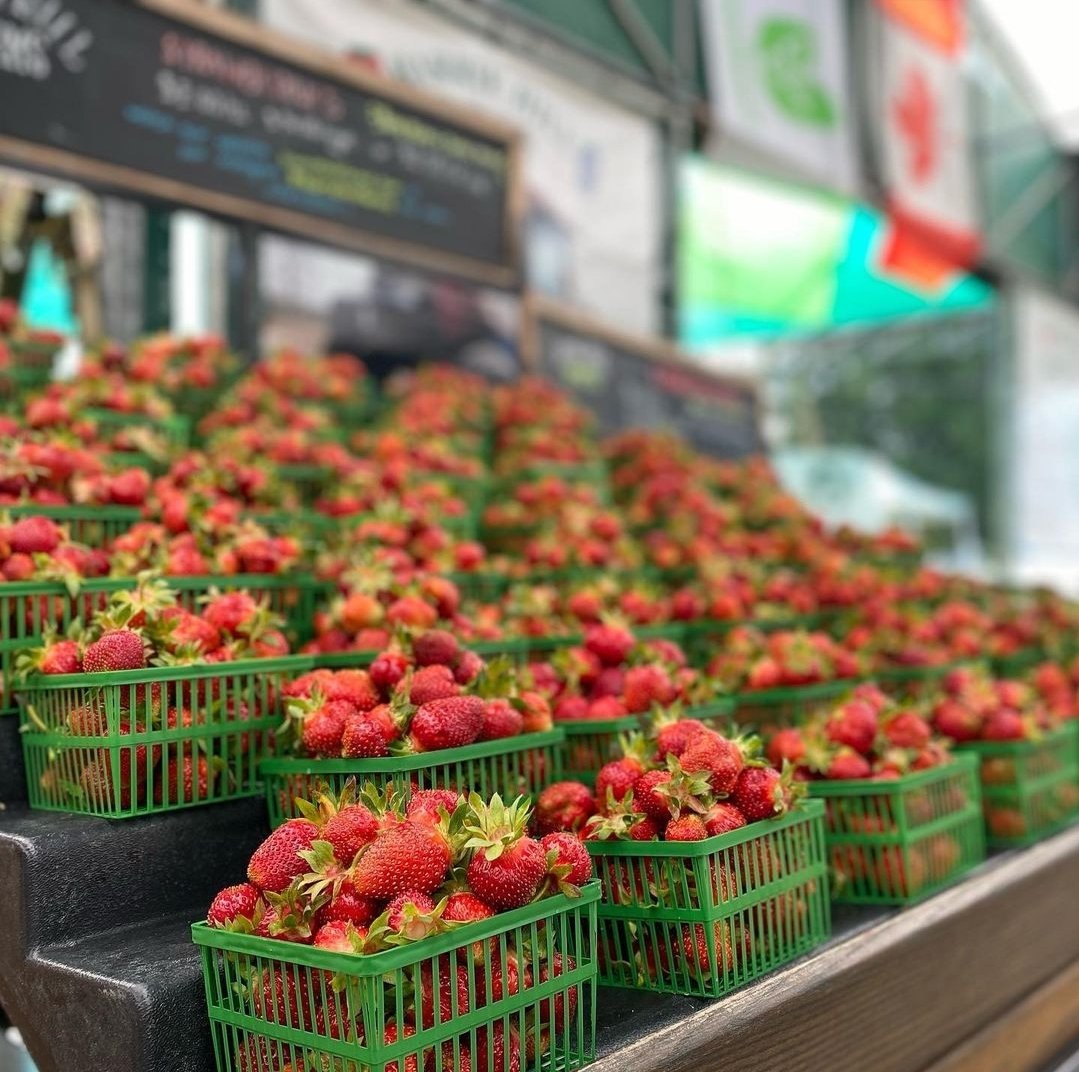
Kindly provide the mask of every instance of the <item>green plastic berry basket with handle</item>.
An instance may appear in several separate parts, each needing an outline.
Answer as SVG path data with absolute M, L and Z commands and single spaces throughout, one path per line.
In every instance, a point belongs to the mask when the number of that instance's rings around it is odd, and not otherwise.
M 311 667 L 310 660 L 299 655 L 276 658 L 86 674 L 36 676 L 19 686 L 18 697 L 29 802 L 32 808 L 88 814 L 121 819 L 259 795 L 258 766 L 281 719 L 280 686 Z
M 831 923 L 822 802 L 808 799 L 787 815 L 696 842 L 586 841 L 603 890 L 598 933 L 599 982 L 604 985 L 715 998 L 747 984 L 817 947 L 830 936 Z
M 380 788 L 392 785 L 407 792 L 412 788 L 453 788 L 465 793 L 476 791 L 485 799 L 497 793 L 507 801 L 519 795 L 533 796 L 553 779 L 557 764 L 557 755 L 565 740 L 564 731 L 559 729 L 482 742 L 458 748 L 409 755 L 361 759 L 322 759 L 279 757 L 264 759 L 260 769 L 264 783 L 271 828 L 301 814 L 294 804 L 296 798 L 310 800 L 327 790 L 338 794 L 350 777 L 361 783 L 371 782 Z
M 32 503 L 4 506 L 2 510 L 14 520 L 34 516 L 42 516 L 67 527 L 71 540 L 97 548 L 103 548 L 118 536 L 124 534 L 134 524 L 143 518 L 140 508 L 111 505 L 51 505 Z
M 985 843 L 977 758 L 963 753 L 942 766 L 886 780 L 863 779 L 810 782 L 810 796 L 824 801 L 826 839 L 832 871 L 832 899 L 842 903 L 904 905 L 917 902 L 956 882 L 985 858 Z
M 69 586 L 59 581 L 0 582 L 0 711 L 13 709 L 14 670 L 17 654 L 24 649 L 38 645 L 47 626 L 63 634 L 77 617 L 87 622 L 94 612 L 105 607 L 113 594 L 137 587 L 137 578 L 84 578 Z M 332 590 L 332 586 L 308 574 L 290 573 L 281 575 L 257 574 L 182 576 L 163 578 L 183 605 L 195 611 L 203 597 L 214 590 L 222 592 L 244 590 L 285 618 L 288 631 L 297 644 L 309 639 L 316 607 Z
M 957 745 L 958 751 L 974 753 L 979 763 L 985 826 L 989 846 L 995 848 L 1020 847 L 1035 843 L 1076 822 L 1079 817 L 1079 721 L 1072 720 L 1034 740 L 989 742 L 977 741 Z
M 217 1072 L 252 1072 L 264 1069 L 339 1070 L 343 1072 L 395 1072 L 400 1069 L 445 1072 L 469 1067 L 486 1072 L 575 1072 L 595 1059 L 596 942 L 598 883 L 590 882 L 573 898 L 561 894 L 395 948 L 367 955 L 332 952 L 281 940 L 236 933 L 197 922 L 191 935 L 201 954 L 207 1007 Z M 421 997 L 442 981 L 448 983 L 444 1000 Z M 517 986 L 501 986 L 515 961 Z

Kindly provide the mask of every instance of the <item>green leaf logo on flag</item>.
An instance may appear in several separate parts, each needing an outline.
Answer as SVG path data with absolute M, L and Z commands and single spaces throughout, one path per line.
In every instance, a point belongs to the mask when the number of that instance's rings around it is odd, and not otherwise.
M 817 77 L 817 56 L 815 35 L 812 26 L 803 20 L 777 17 L 762 21 L 758 37 L 758 48 L 763 68 L 764 83 L 777 109 L 796 122 L 824 128 L 836 125 L 835 106 Z

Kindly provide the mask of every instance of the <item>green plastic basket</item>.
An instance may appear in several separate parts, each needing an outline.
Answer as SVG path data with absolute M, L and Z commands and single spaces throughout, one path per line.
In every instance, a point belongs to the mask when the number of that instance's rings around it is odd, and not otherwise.
M 470 1064 L 478 1072 L 572 1072 L 590 1063 L 595 1055 L 596 940 L 598 884 L 592 881 L 574 898 L 559 895 L 434 936 L 371 955 L 336 953 L 274 939 L 232 933 L 200 923 L 192 926 L 192 938 L 201 951 L 207 1006 L 218 1072 L 259 1072 L 282 1069 L 343 1072 L 448 1072 L 464 1068 L 463 1052 L 476 1053 L 478 1043 L 491 1054 L 490 1062 Z M 451 979 L 460 971 L 465 985 L 450 985 L 447 1002 L 414 1003 L 410 997 L 440 978 Z M 505 977 L 510 958 L 517 960 L 517 988 L 493 985 L 494 972 Z M 504 1062 L 494 1063 L 499 1040 L 505 1053 Z M 392 1021 L 398 1030 L 386 1043 L 386 1027 Z
M 8 701 L 12 687 L 15 659 L 18 652 L 39 643 L 45 625 L 64 633 L 77 616 L 86 622 L 95 611 L 104 607 L 115 592 L 136 588 L 136 578 L 90 578 L 82 581 L 74 592 L 59 581 L 0 582 L 0 710 Z M 313 616 L 318 603 L 332 592 L 332 585 L 307 574 L 292 573 L 279 575 L 253 574 L 166 577 L 165 581 L 177 594 L 179 602 L 190 609 L 196 609 L 201 598 L 213 589 L 224 592 L 242 589 L 249 591 L 255 599 L 265 600 L 271 611 L 283 615 L 294 641 L 301 644 L 310 638 L 313 627 Z
M 834 900 L 845 903 L 906 905 L 919 901 L 953 883 L 984 859 L 985 847 L 978 765 L 974 755 L 957 755 L 946 765 L 888 780 L 821 781 L 809 784 L 812 797 L 824 800 L 826 837 L 832 870 Z
M 310 660 L 299 655 L 277 658 L 104 673 L 37 677 L 20 687 L 18 694 L 29 801 L 32 808 L 127 818 L 260 794 L 257 767 L 282 716 L 279 692 L 284 682 L 311 668 Z
M 622 756 L 621 735 L 641 728 L 641 721 L 635 714 L 609 719 L 586 719 L 563 721 L 556 724 L 565 731 L 565 740 L 560 749 L 559 780 L 576 780 L 591 784 L 602 766 Z
M 373 782 L 381 788 L 391 784 L 407 792 L 412 788 L 453 788 L 465 792 L 476 791 L 486 799 L 496 793 L 508 800 L 520 795 L 533 795 L 554 779 L 556 756 L 564 741 L 564 732 L 559 728 L 550 731 L 472 744 L 464 747 L 407 756 L 365 759 L 320 759 L 277 757 L 264 760 L 261 767 L 271 827 L 301 814 L 294 804 L 296 798 L 312 800 L 322 791 L 340 792 L 348 778 L 353 777 L 360 783 Z
M 63 343 L 43 342 L 25 339 L 6 339 L 16 367 L 46 372 L 46 383 L 51 374 L 54 362 L 57 355 L 63 347 Z
M 31 516 L 43 516 L 67 527 L 72 540 L 96 548 L 102 548 L 121 535 L 142 518 L 141 510 L 136 507 L 108 505 L 48 505 L 33 503 L 26 503 L 2 507 L 14 520 Z
M 810 713 L 819 705 L 847 693 L 858 684 L 858 680 L 845 679 L 802 686 L 735 693 L 733 697 L 735 704 L 735 718 L 740 725 L 750 726 L 766 733 L 796 722 Z
M 336 480 L 335 470 L 328 466 L 313 464 L 279 464 L 275 467 L 277 476 L 283 481 L 296 489 L 304 504 L 308 506 L 312 505 L 328 491 Z
M 722 647 L 729 632 L 736 628 L 749 628 L 765 633 L 783 630 L 818 629 L 826 619 L 823 614 L 801 615 L 793 615 L 748 619 L 697 619 L 679 623 L 682 630 L 682 642 L 691 665 L 704 666 L 716 653 L 717 647 Z
M 1079 813 L 1079 721 L 1072 720 L 1038 740 L 1002 742 L 969 742 L 956 747 L 975 754 L 979 761 L 987 838 L 990 847 L 1012 847 L 1030 845 L 1075 822 Z
M 885 667 L 874 671 L 870 679 L 889 695 L 897 698 L 908 699 L 918 699 L 937 689 L 942 678 L 955 669 L 979 665 L 966 659 L 933 666 Z
M 599 911 L 598 955 L 600 984 L 705 997 L 721 997 L 806 953 L 829 938 L 831 922 L 822 802 L 809 800 L 791 814 L 697 842 L 587 841 L 604 892 Z

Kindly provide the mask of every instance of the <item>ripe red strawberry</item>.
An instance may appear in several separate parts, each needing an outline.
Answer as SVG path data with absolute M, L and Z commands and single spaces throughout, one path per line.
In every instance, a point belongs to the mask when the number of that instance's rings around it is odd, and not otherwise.
M 406 807 L 406 814 L 408 818 L 435 823 L 440 821 L 440 810 L 444 809 L 451 816 L 458 806 L 462 798 L 455 790 L 439 788 L 414 791 Z
M 561 781 L 548 786 L 540 793 L 535 806 L 535 822 L 540 834 L 561 830 L 575 832 L 581 830 L 596 810 L 595 803 L 591 789 L 582 783 L 574 781 Z
M 262 891 L 279 892 L 285 889 L 294 879 L 307 871 L 308 865 L 298 853 L 310 850 L 313 843 L 319 836 L 318 826 L 305 819 L 291 819 L 273 831 L 254 852 L 248 866 L 248 881 Z
M 614 696 L 604 696 L 590 703 L 588 708 L 587 717 L 593 719 L 612 719 L 624 717 L 627 713 L 625 708 L 620 699 Z
M 496 911 L 470 891 L 455 891 L 449 895 L 442 916 L 443 920 L 449 922 L 472 922 L 488 918 L 494 915 Z
M 1022 740 L 1026 735 L 1026 725 L 1020 713 L 1010 708 L 1000 708 L 989 714 L 982 727 L 982 739 L 989 741 Z
M 454 679 L 453 672 L 448 666 L 436 665 L 422 668 L 414 672 L 410 683 L 409 701 L 417 706 L 421 706 L 429 701 L 450 698 L 459 695 L 460 688 Z
M 627 832 L 631 840 L 646 841 L 658 838 L 665 823 L 661 824 L 654 819 L 646 816 L 630 826 Z
M 411 891 L 431 893 L 441 885 L 451 864 L 451 851 L 442 832 L 430 823 L 407 818 L 404 822 L 382 827 L 375 839 L 355 860 L 352 881 L 356 892 L 363 896 L 388 899 L 400 893 Z
M 343 736 L 348 718 L 357 712 L 349 701 L 333 700 L 324 703 L 305 717 L 302 730 L 302 744 L 305 754 L 314 757 L 335 757 L 341 754 Z
M 501 953 L 498 947 L 498 940 L 494 938 L 488 946 L 484 957 L 472 957 L 476 964 L 475 975 L 476 1005 L 480 1007 L 488 1003 L 502 1000 L 505 996 L 517 994 L 520 990 L 522 982 L 526 988 L 532 986 L 532 976 L 527 964 L 522 965 L 515 951 L 511 948 L 507 950 L 505 972 L 501 965 Z M 491 984 L 489 995 L 483 964 L 485 959 L 491 961 Z
M 210 925 L 222 927 L 241 917 L 251 920 L 254 915 L 260 896 L 259 890 L 248 882 L 227 887 L 216 895 L 207 914 L 207 921 Z
M 731 793 L 745 762 L 745 747 L 741 741 L 728 739 L 714 732 L 708 731 L 696 736 L 686 747 L 678 759 L 682 769 L 690 773 L 699 771 L 708 773 L 712 791 L 719 796 L 726 796 Z
M 528 810 L 523 798 L 507 806 L 496 794 L 487 805 L 475 793 L 469 798 L 470 813 L 466 820 L 466 829 L 470 836 L 466 846 L 474 851 L 467 868 L 468 885 L 484 901 L 497 909 L 506 910 L 523 906 L 532 900 L 547 871 L 546 856 L 540 843 L 524 833 L 528 818 Z
M 591 856 L 582 841 L 572 833 L 564 832 L 552 832 L 543 836 L 540 842 L 549 859 L 551 868 L 566 868 L 565 874 L 560 877 L 574 886 L 580 886 L 589 881 L 593 872 Z
M 735 805 L 727 801 L 721 801 L 712 805 L 703 817 L 705 826 L 708 836 L 714 836 L 730 832 L 746 825 L 746 818 Z
M 587 626 L 584 636 L 584 648 L 595 655 L 604 666 L 618 666 L 624 663 L 635 643 L 632 633 L 619 626 L 598 624 Z
M 389 929 L 412 940 L 419 940 L 434 932 L 437 927 L 437 921 L 434 917 L 435 903 L 426 893 L 412 891 L 396 895 L 387 906 L 387 925 Z
M 444 955 L 437 959 L 437 982 L 434 977 L 434 970 L 430 960 L 424 960 L 419 973 L 419 1014 L 421 1027 L 430 1028 L 439 1025 L 448 1025 L 457 1017 L 467 1014 L 471 1006 L 471 997 L 468 969 L 454 958 Z
M 115 629 L 105 631 L 98 640 L 87 646 L 83 656 L 83 670 L 88 673 L 108 672 L 143 668 L 146 664 L 144 642 L 141 634 L 131 629 Z
M 664 838 L 668 841 L 696 841 L 703 840 L 708 836 L 704 822 L 699 815 L 687 814 L 670 820 L 664 831 Z
M 118 505 L 131 506 L 140 506 L 145 502 L 151 487 L 150 475 L 144 470 L 137 468 L 128 468 L 114 475 L 107 482 L 107 496 L 110 503 Z
M 885 720 L 881 727 L 885 738 L 891 745 L 901 748 L 921 749 L 930 742 L 931 728 L 928 722 L 914 711 L 900 711 Z
M 847 745 L 863 755 L 868 755 L 872 750 L 878 730 L 878 717 L 876 709 L 865 700 L 852 700 L 833 711 L 825 726 L 825 733 L 829 740 L 836 744 Z
M 404 1023 L 399 1032 L 394 1020 L 386 1025 L 383 1034 L 384 1045 L 389 1046 L 395 1044 L 401 1039 L 409 1038 L 415 1035 L 415 1028 L 409 1023 Z M 419 1058 L 415 1052 L 406 1054 L 402 1063 L 396 1060 L 387 1062 L 385 1066 L 384 1072 L 419 1072 Z
M 421 667 L 436 665 L 442 665 L 453 668 L 461 653 L 459 644 L 455 636 L 447 631 L 435 629 L 422 633 L 413 640 L 413 654 L 417 665 Z
M 473 743 L 478 737 L 484 725 L 485 702 L 477 696 L 455 696 L 448 698 L 431 700 L 422 704 L 413 716 L 410 726 L 411 737 L 421 751 L 430 751 L 460 747 Z
M 646 665 L 629 668 L 625 674 L 622 697 L 624 705 L 629 713 L 642 713 L 648 711 L 655 705 L 666 706 L 673 702 L 676 694 L 674 686 L 667 671 L 659 665 Z
M 217 649 L 221 643 L 221 633 L 211 622 L 180 607 L 166 607 L 160 616 L 162 620 L 172 623 L 166 642 L 167 650 L 174 651 L 180 647 L 190 645 L 203 654 Z
M 471 1067 L 477 1072 L 486 1072 L 490 1069 L 500 1072 L 521 1072 L 521 1052 L 520 1039 L 516 1030 L 511 1026 L 508 1033 L 508 1045 L 506 1041 L 506 1034 L 502 1021 L 496 1021 L 491 1028 L 481 1028 L 477 1030 L 473 1062 Z M 463 1063 L 457 1072 L 467 1072 L 467 1067 Z
M 438 613 L 435 607 L 416 596 L 402 596 L 390 604 L 386 610 L 386 620 L 391 623 L 410 626 L 423 629 L 432 629 L 438 620 Z
M 77 673 L 81 669 L 82 661 L 80 645 L 75 640 L 58 640 L 46 646 L 42 652 L 40 662 L 40 671 L 44 674 L 60 674 Z
M 507 699 L 498 697 L 486 701 L 482 727 L 478 739 L 484 741 L 513 737 L 518 735 L 523 731 L 524 716 Z
M 259 605 L 249 593 L 242 591 L 235 591 L 221 594 L 212 599 L 202 611 L 202 617 L 223 633 L 230 635 L 237 635 L 256 617 L 260 609 Z
M 553 1002 L 547 998 L 540 1002 L 538 1010 L 539 1021 L 544 1024 L 550 1024 L 555 1032 L 564 1032 L 567 1019 L 571 1024 L 575 1015 L 578 997 L 576 985 L 557 992 L 553 998 Z M 538 982 L 542 984 L 573 971 L 577 966 L 572 957 L 555 950 L 550 960 L 541 967 L 538 974 Z
M 801 730 L 794 728 L 785 728 L 777 731 L 772 737 L 768 744 L 766 751 L 766 756 L 770 764 L 777 768 L 781 768 L 785 760 L 796 765 L 805 757 L 807 749 L 805 740 Z
M 372 663 L 368 670 L 372 682 L 379 691 L 383 698 L 388 698 L 395 687 L 404 677 L 411 665 L 408 656 L 399 651 L 387 650 L 378 655 Z
M 466 685 L 474 681 L 483 670 L 485 665 L 484 660 L 477 654 L 469 650 L 462 651 L 454 670 L 454 680 L 461 685 Z
M 643 764 L 631 755 L 604 765 L 597 774 L 595 785 L 595 798 L 604 808 L 609 798 L 619 801 L 624 800 L 632 791 L 634 784 L 644 771 Z
M 348 758 L 381 758 L 389 755 L 388 745 L 381 728 L 366 714 L 357 713 L 347 719 L 341 737 L 340 747 L 342 756 Z
M 213 777 L 209 763 L 206 757 L 202 755 L 183 754 L 179 761 L 171 758 L 166 765 L 163 779 L 159 776 L 154 787 L 154 799 L 157 804 L 167 803 L 172 804 L 206 800 L 210 794 Z
M 10 528 L 7 540 L 11 551 L 24 554 L 51 553 L 61 544 L 62 533 L 58 525 L 50 519 L 36 515 L 18 519 Z
M 671 781 L 671 771 L 664 769 L 644 772 L 635 782 L 633 788 L 633 800 L 635 810 L 641 812 L 660 823 L 665 823 L 671 818 L 670 799 L 656 790 Z
M 695 973 L 711 972 L 711 961 L 708 943 L 708 933 L 703 924 L 697 924 L 691 927 L 687 924 L 682 926 L 682 941 L 683 951 L 691 971 Z M 718 921 L 711 924 L 716 970 L 720 973 L 734 965 L 734 954 L 729 923 Z
M 662 761 L 670 754 L 680 756 L 684 750 L 694 738 L 707 729 L 705 725 L 696 719 L 684 718 L 677 721 L 664 724 L 658 730 L 656 736 L 656 750 L 657 758 Z
M 330 902 L 320 910 L 320 915 L 324 923 L 337 920 L 351 923 L 358 928 L 366 928 L 379 915 L 380 909 L 379 901 L 363 897 L 356 893 L 350 881 L 346 879 Z
M 341 808 L 327 820 L 322 830 L 321 838 L 332 845 L 335 858 L 346 866 L 350 864 L 358 852 L 375 838 L 379 828 L 378 818 L 363 804 L 350 804 Z
M 362 669 L 344 669 L 332 674 L 323 684 L 323 690 L 327 699 L 348 701 L 359 711 L 363 712 L 371 710 L 379 704 L 380 698 L 368 672 Z
M 871 764 L 865 757 L 851 748 L 842 747 L 831 758 L 824 775 L 827 779 L 832 780 L 861 779 L 870 777 L 872 770 Z
M 310 1031 L 314 1023 L 316 999 L 312 996 L 310 978 L 304 974 L 291 972 L 282 967 L 263 968 L 258 984 L 252 991 L 252 1002 L 254 1014 L 267 1022 Z
M 783 814 L 789 809 L 791 801 L 790 787 L 785 783 L 780 773 L 773 768 L 755 767 L 746 767 L 740 773 L 731 795 L 731 799 L 749 823 Z
M 355 954 L 363 951 L 363 942 L 367 935 L 367 926 L 357 926 L 346 920 L 336 919 L 325 921 L 316 932 L 312 943 L 314 947 L 328 951 Z
M 341 605 L 339 614 L 342 625 L 351 635 L 363 629 L 377 626 L 383 618 L 383 609 L 376 597 L 360 591 L 353 591 L 346 597 Z

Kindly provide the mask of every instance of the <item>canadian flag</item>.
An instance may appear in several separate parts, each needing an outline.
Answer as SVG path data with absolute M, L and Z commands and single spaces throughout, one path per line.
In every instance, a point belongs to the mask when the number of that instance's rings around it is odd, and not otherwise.
M 885 264 L 915 276 L 926 286 L 938 286 L 954 267 L 971 265 L 980 249 L 979 219 L 972 164 L 965 81 L 959 62 L 964 39 L 961 0 L 877 0 L 881 48 L 877 123 L 881 169 L 893 231 L 885 245 Z

